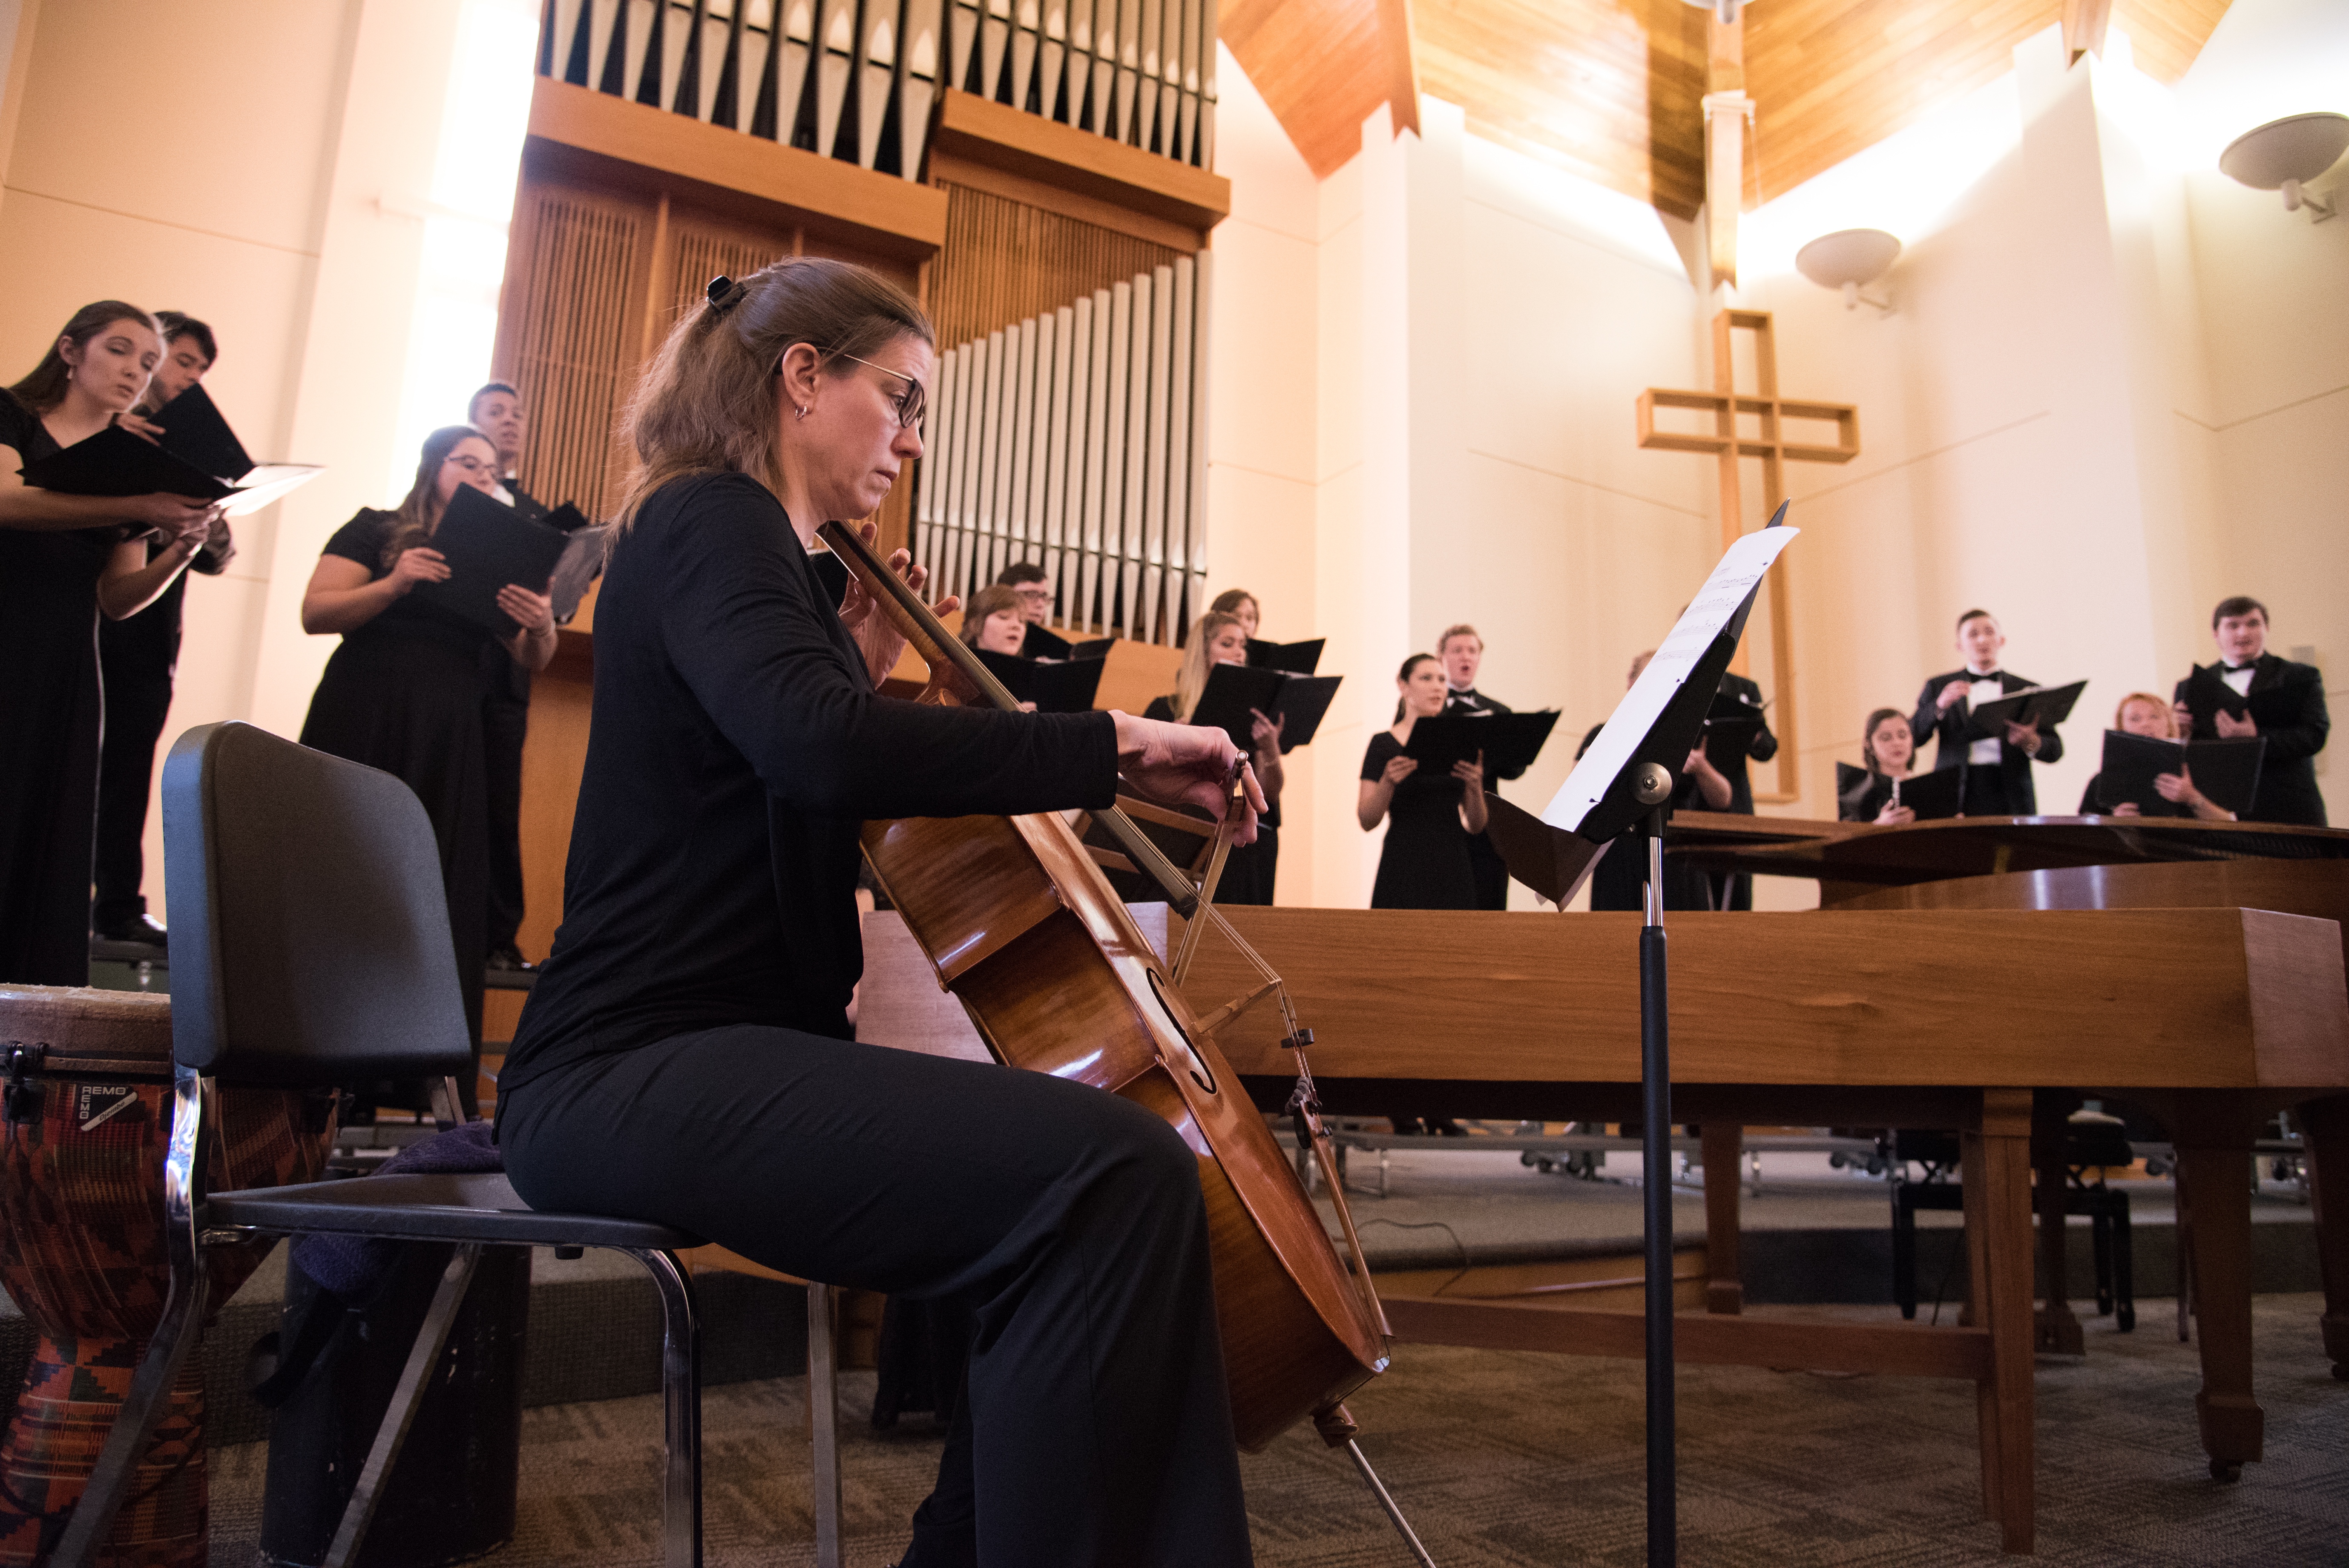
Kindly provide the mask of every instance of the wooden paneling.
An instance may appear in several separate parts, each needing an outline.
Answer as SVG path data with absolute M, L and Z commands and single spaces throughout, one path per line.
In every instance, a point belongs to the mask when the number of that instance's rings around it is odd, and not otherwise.
M 1423 91 L 1463 107 L 1470 130 L 1685 219 L 1703 201 L 1702 97 L 1705 89 L 1707 13 L 1674 0 L 1421 0 L 1411 7 L 1406 56 Z M 2011 69 L 2014 45 L 2059 20 L 2064 0 L 1772 0 L 1746 8 L 1745 86 L 1759 106 L 1744 189 L 1748 204 L 1776 196 Z M 1238 0 L 1225 10 L 1223 36 L 1317 176 L 1331 173 L 1360 150 L 1360 124 L 1391 91 L 1378 0 Z M 2130 35 L 2139 69 L 2172 82 L 2190 65 L 2225 8 L 2225 0 L 2111 0 L 2110 26 Z
M 1414 8 L 1415 52 L 1423 90 L 1464 108 L 1469 130 L 1683 218 L 1692 218 L 1703 200 L 1703 132 L 1700 102 L 1706 88 L 1708 14 L 1672 0 L 1428 0 Z
M 1407 6 L 1377 0 L 1233 0 L 1223 8 L 1221 36 L 1317 177 L 1328 177 L 1361 151 L 1361 123 L 1383 102 L 1391 103 L 1396 129 L 1418 129 L 1416 95 L 1402 92 L 1397 84 L 1411 81 L 1414 53 Z M 1421 5 L 1415 14 L 1423 29 L 1429 6 Z
M 1945 1080 L 1946 1065 L 1915 1046 L 1918 1039 L 1971 1039 L 1967 1073 L 1978 1084 L 2028 1086 L 2051 1082 L 2255 1088 L 2294 1075 L 2302 1088 L 2349 1085 L 2349 1013 L 2336 936 L 2328 922 L 2249 909 L 2005 912 L 1992 910 L 1688 914 L 1672 916 L 1672 1069 L 1676 1084 L 1928 1085 Z M 1230 908 L 1223 912 L 1288 983 L 1300 1021 L 1316 1031 L 1313 1070 L 1326 1079 L 1423 1076 L 1436 1061 L 1449 1079 L 1634 1083 L 1640 1076 L 1638 916 Z M 1216 1031 L 1226 1055 L 1241 1074 L 1293 1074 L 1277 1010 L 1260 1006 Z M 1253 988 L 1257 980 L 1225 943 L 1204 941 L 1185 992 L 1202 1012 Z M 1958 950 L 2037 957 L 2000 978 L 1997 1002 L 2031 1027 L 1983 1034 L 1982 971 L 1950 961 Z M 2253 1002 L 2261 995 L 2299 1002 L 2291 1019 Z
M 963 92 L 945 93 L 931 140 L 931 180 L 939 183 L 949 178 L 939 168 L 940 158 L 988 167 L 1081 195 L 1118 212 L 1145 214 L 1195 232 L 1183 248 L 1196 249 L 1230 209 L 1229 182 L 1225 177 Z
M 1190 253 L 966 185 L 944 185 L 948 202 L 946 250 L 934 270 L 930 307 L 941 348 L 960 344 L 1068 305 L 1071 300 L 1174 262 Z
M 1748 89 L 1757 101 L 1756 151 L 1763 201 L 1783 192 L 2009 71 L 2015 45 L 2060 20 L 2063 0 L 1775 0 L 1746 11 Z M 2158 79 L 2174 80 L 2190 63 L 2225 8 L 2224 0 L 2115 0 L 2110 25 L 2131 35 L 2139 67 Z
M 651 171 L 665 189 L 719 209 L 746 199 L 785 210 L 801 227 L 831 230 L 871 254 L 926 260 L 945 237 L 944 194 L 903 179 L 545 78 L 534 81 L 529 137 Z

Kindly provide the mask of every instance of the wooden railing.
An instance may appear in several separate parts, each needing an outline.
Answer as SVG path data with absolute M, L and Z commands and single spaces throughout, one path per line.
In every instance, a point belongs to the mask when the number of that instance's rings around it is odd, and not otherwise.
M 906 179 L 920 178 L 936 95 L 948 86 L 1199 169 L 1213 168 L 1216 0 L 547 0 L 537 66 L 541 75 Z

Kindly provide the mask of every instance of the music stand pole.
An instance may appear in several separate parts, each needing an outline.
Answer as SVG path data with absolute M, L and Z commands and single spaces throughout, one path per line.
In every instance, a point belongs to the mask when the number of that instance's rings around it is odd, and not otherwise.
M 1671 775 L 1651 763 L 1648 772 L 1662 778 L 1642 777 L 1638 799 L 1654 805 L 1641 829 L 1647 850 L 1645 915 L 1640 942 L 1642 1085 L 1647 1484 L 1647 1563 L 1650 1568 L 1675 1568 L 1677 1562 L 1672 1272 L 1672 1221 L 1671 1199 L 1671 1119 L 1668 1043 L 1666 937 L 1664 928 L 1663 846 Z

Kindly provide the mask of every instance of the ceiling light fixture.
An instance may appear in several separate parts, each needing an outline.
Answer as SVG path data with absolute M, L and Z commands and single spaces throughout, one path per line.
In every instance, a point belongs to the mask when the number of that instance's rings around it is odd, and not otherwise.
M 2263 124 L 2235 139 L 2220 157 L 2220 168 L 2228 177 L 2254 189 L 2282 191 L 2287 211 L 2308 208 L 2313 223 L 2335 215 L 2336 206 L 2306 192 L 2302 185 L 2327 171 L 2349 148 L 2349 116 L 2328 111 L 2292 115 Z
M 1740 11 L 1740 0 L 1684 0 L 1685 4 L 1696 8 L 1713 12 L 1723 26 L 1735 26 Z
M 1901 242 L 1892 234 L 1877 229 L 1850 229 L 1820 236 L 1802 247 L 1795 256 L 1795 267 L 1806 278 L 1824 287 L 1842 292 L 1847 310 L 1864 301 L 1887 315 L 1894 309 L 1889 301 L 1868 297 L 1861 293 L 1862 286 L 1881 278 L 1901 252 Z

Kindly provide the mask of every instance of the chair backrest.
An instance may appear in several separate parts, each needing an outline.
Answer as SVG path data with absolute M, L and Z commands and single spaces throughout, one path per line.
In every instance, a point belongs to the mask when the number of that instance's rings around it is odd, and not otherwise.
M 174 1057 L 180 1064 L 231 1081 L 292 1086 L 471 1074 L 471 1046 L 452 949 L 439 851 L 429 820 L 414 793 L 396 776 L 295 744 L 248 724 L 226 722 L 189 730 L 171 749 L 163 770 L 161 801 L 171 909 Z

